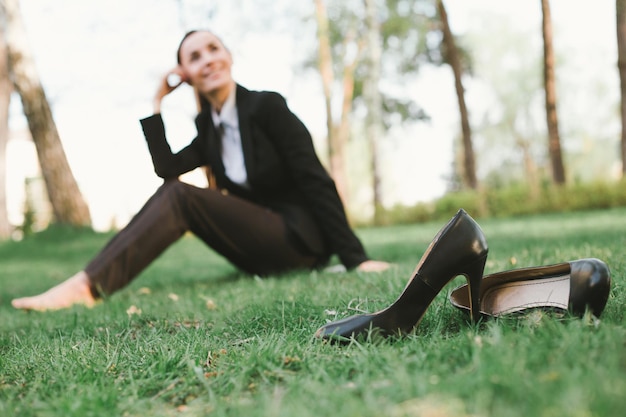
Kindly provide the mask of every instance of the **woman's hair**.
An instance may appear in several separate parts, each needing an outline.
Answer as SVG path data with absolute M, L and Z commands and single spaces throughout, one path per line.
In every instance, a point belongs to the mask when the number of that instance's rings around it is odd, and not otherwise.
M 184 42 L 188 37 L 197 32 L 199 31 L 197 30 L 191 30 L 185 34 L 181 40 L 177 49 L 177 62 L 180 66 L 181 62 L 181 49 Z
M 181 59 L 181 49 L 183 44 L 187 38 L 195 33 L 200 32 L 206 32 L 211 34 L 216 37 L 225 49 L 228 50 L 228 49 L 220 37 L 218 36 L 213 32 L 205 29 L 206 30 L 191 30 L 186 33 L 181 40 L 177 49 L 177 62 L 180 66 L 182 60 Z

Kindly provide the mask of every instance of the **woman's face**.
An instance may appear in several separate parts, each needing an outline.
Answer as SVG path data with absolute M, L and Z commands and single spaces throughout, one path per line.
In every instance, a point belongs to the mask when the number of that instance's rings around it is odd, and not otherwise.
M 212 33 L 204 31 L 198 31 L 188 36 L 183 42 L 180 48 L 180 65 L 185 75 L 187 82 L 197 88 L 201 93 L 210 94 L 229 86 L 233 81 L 231 73 L 232 61 L 232 57 L 230 53 L 222 43 L 220 39 Z

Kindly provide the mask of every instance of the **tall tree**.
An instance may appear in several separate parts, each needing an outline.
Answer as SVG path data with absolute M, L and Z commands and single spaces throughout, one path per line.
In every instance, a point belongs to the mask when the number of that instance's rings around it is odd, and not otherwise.
M 335 119 L 332 108 L 333 92 L 333 87 L 335 80 L 333 69 L 334 63 L 331 47 L 331 37 L 328 16 L 324 0 L 315 0 L 318 44 L 318 65 L 321 76 L 325 103 L 329 165 L 329 169 L 335 181 L 339 193 L 344 203 L 349 204 L 349 195 L 348 176 L 346 168 L 346 148 L 350 132 L 350 122 L 349 115 L 351 111 L 354 91 L 354 84 L 353 73 L 357 61 L 356 57 L 348 58 L 343 63 L 344 67 L 342 80 L 343 86 L 342 105 L 338 123 Z M 343 41 L 344 45 L 353 42 L 353 31 L 349 31 Z
M 423 5 L 423 0 L 387 0 L 378 2 L 378 7 L 372 9 L 378 26 L 378 50 L 371 51 L 367 46 L 370 33 L 366 8 L 363 0 L 349 0 L 342 2 L 326 2 L 322 0 L 315 0 L 318 29 L 317 33 L 319 46 L 316 66 L 322 75 L 326 106 L 331 172 L 339 188 L 344 184 L 343 196 L 348 194 L 347 179 L 348 144 L 353 123 L 369 123 L 359 116 L 371 114 L 365 90 L 371 85 L 370 54 L 374 52 L 379 55 L 377 66 L 378 80 L 390 80 L 397 85 L 402 86 L 405 80 L 415 75 L 420 62 L 436 61 L 427 50 L 432 43 L 425 42 L 428 22 L 434 15 L 434 11 Z M 382 130 L 388 126 L 409 120 L 426 119 L 426 115 L 412 97 L 401 97 L 407 90 L 400 87 L 378 91 L 381 131 L 377 136 L 381 140 Z M 380 206 L 382 178 L 378 161 L 371 160 L 369 168 L 377 167 L 373 182 L 376 205 Z M 331 109 L 331 103 L 341 103 L 340 109 Z M 374 158 L 378 158 L 378 152 L 373 150 Z M 381 68 L 381 62 L 389 63 Z M 366 136 L 371 133 L 365 128 Z M 342 174 L 346 180 L 342 182 Z
M 618 66 L 620 82 L 621 98 L 621 120 L 622 124 L 621 139 L 622 176 L 626 175 L 626 0 L 616 0 L 616 24 L 617 34 L 618 56 Z
M 565 170 L 562 157 L 561 145 L 557 114 L 557 104 L 555 80 L 555 62 L 553 46 L 553 36 L 550 7 L 549 0 L 541 0 L 542 12 L 543 20 L 542 27 L 544 46 L 544 75 L 545 103 L 548 133 L 548 148 L 551 162 L 553 182 L 558 185 L 565 184 Z
M 9 66 L 14 86 L 20 96 L 31 134 L 36 147 L 39 161 L 50 202 L 52 206 L 56 223 L 80 226 L 87 226 L 91 224 L 91 219 L 88 207 L 84 200 L 70 168 L 43 88 L 39 80 L 33 59 L 27 46 L 26 36 L 20 13 L 18 0 L 3 0 L 1 4 L 6 17 L 6 40 L 8 48 Z
M 7 239 L 10 235 L 10 227 L 6 202 L 6 148 L 8 140 L 8 122 L 10 97 L 12 89 L 11 83 L 9 78 L 8 53 L 4 34 L 4 29 L 6 21 L 4 13 L 0 13 L 0 111 L 0 240 Z
M 451 67 L 454 75 L 456 92 L 460 115 L 461 123 L 463 149 L 464 175 L 464 181 L 468 187 L 475 190 L 478 186 L 476 171 L 475 156 L 473 146 L 471 130 L 469 120 L 468 112 L 465 100 L 465 92 L 462 80 L 464 71 L 461 62 L 454 37 L 450 28 L 447 12 L 444 4 L 442 0 L 437 0 L 437 7 L 443 35 L 443 58 Z
M 378 142 L 384 134 L 382 112 L 382 98 L 379 87 L 381 75 L 382 41 L 380 24 L 378 20 L 379 16 L 376 0 L 364 0 L 366 19 L 367 36 L 366 49 L 367 53 L 365 59 L 367 69 L 365 76 L 363 92 L 365 108 L 368 110 L 365 122 L 365 130 L 371 151 L 370 158 L 372 181 L 374 216 L 374 223 L 379 224 L 381 219 L 382 197 Z

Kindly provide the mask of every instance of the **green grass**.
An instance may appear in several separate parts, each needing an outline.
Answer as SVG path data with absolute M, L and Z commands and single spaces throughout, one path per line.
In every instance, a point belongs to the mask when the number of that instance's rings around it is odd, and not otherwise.
M 600 321 L 536 312 L 517 319 L 507 318 L 473 325 L 447 301 L 447 293 L 464 279 L 459 277 L 439 294 L 414 333 L 402 338 L 335 346 L 313 339 L 313 332 L 328 320 L 355 314 L 358 310 L 374 311 L 390 304 L 399 295 L 420 257 L 443 222 L 358 230 L 372 257 L 392 261 L 396 267 L 382 274 L 302 272 L 261 279 L 240 274 L 192 236 L 181 239 L 129 286 L 93 309 L 77 308 L 51 313 L 27 313 L 11 309 L 11 298 L 37 293 L 75 273 L 110 238 L 106 235 L 54 228 L 20 242 L 0 242 L 0 416 L 8 416 L 317 416 L 581 416 L 620 416 L 626 408 L 626 339 L 625 315 L 626 208 L 521 218 L 480 220 L 491 250 L 485 273 L 520 267 L 554 263 L 586 257 L 602 258 L 611 267 L 613 282 L 609 303 Z M 132 305 L 142 313 L 127 314 Z

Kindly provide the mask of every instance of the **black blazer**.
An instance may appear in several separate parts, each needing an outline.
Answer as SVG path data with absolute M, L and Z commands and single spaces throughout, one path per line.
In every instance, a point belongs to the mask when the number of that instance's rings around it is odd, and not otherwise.
M 236 101 L 244 157 L 250 189 L 245 189 L 231 182 L 225 175 L 217 136 L 212 120 L 210 107 L 205 109 L 195 118 L 198 136 L 187 146 L 174 155 L 166 139 L 164 124 L 159 113 L 140 121 L 142 125 L 157 175 L 165 179 L 173 178 L 201 166 L 210 165 L 216 178 L 218 188 L 225 189 L 230 193 L 277 211 L 283 215 L 292 238 L 297 239 L 311 253 L 321 257 L 336 254 L 347 268 L 353 268 L 368 258 L 361 243 L 348 224 L 343 205 L 338 195 L 335 184 L 317 157 L 310 133 L 296 115 L 291 112 L 282 96 L 273 92 L 250 91 L 237 84 Z M 317 227 L 321 232 L 325 242 L 316 241 L 309 232 L 311 227 Z

